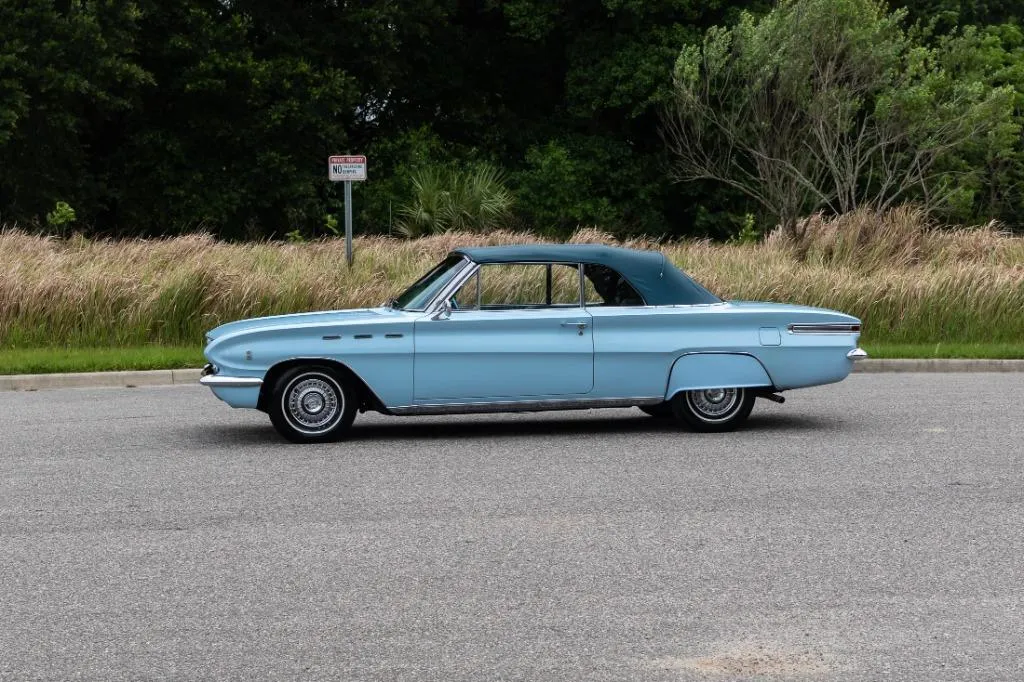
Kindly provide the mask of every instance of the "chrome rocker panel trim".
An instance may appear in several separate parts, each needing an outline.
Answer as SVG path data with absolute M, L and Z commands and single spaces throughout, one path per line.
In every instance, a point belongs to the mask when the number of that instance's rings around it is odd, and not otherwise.
M 387 408 L 388 413 L 403 416 L 514 412 L 530 412 L 589 409 L 596 408 L 619 408 L 662 404 L 665 397 L 660 397 L 593 399 L 565 399 L 526 401 L 508 401 L 469 403 L 431 404 L 391 407 Z
M 199 384 L 210 387 L 233 388 L 246 388 L 262 386 L 263 380 L 258 378 L 250 377 L 238 377 L 215 375 L 212 374 L 200 377 Z

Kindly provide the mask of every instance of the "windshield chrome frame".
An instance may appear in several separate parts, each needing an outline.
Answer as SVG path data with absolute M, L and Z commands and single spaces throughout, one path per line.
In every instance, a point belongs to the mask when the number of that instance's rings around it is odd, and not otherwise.
M 422 308 L 412 309 L 401 307 L 392 309 L 403 312 L 416 313 L 430 313 L 435 312 L 437 302 L 444 300 L 443 295 L 449 289 L 452 282 L 459 281 L 463 281 L 462 274 L 467 268 L 465 263 L 472 263 L 469 258 L 462 254 L 458 254 L 461 260 L 452 267 L 459 270 L 451 282 L 447 286 L 443 287 L 437 295 L 426 303 Z M 410 288 L 420 281 L 419 279 L 392 300 L 396 300 Z M 449 254 L 445 258 L 449 257 L 456 254 Z
M 463 265 L 460 270 L 447 285 L 440 290 L 430 302 L 428 302 L 422 311 L 410 311 L 413 312 L 422 312 L 428 315 L 438 312 L 443 302 L 449 299 L 473 274 L 479 270 L 480 266 L 462 253 L 462 262 L 468 263 L 469 267 Z

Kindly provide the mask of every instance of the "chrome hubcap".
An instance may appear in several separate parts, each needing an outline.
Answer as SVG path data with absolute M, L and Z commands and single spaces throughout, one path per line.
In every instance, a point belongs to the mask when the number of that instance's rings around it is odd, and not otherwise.
M 322 395 L 311 390 L 304 395 L 301 401 L 302 406 L 305 411 L 310 414 L 315 414 L 319 412 L 325 407 L 326 403 Z
M 303 375 L 295 380 L 284 394 L 285 412 L 294 427 L 304 433 L 313 434 L 329 430 L 337 421 L 344 409 L 344 400 L 334 382 L 322 375 Z
M 741 400 L 740 390 L 732 388 L 723 390 L 719 388 L 687 392 L 687 401 L 695 414 L 706 421 L 722 421 L 730 417 L 737 408 Z
M 725 390 L 721 389 L 715 389 L 702 392 L 704 399 L 713 404 L 719 404 L 725 400 L 726 396 Z

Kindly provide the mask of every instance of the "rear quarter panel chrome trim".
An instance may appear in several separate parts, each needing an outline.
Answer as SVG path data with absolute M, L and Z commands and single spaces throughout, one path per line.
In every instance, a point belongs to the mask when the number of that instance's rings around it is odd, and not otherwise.
M 861 324 L 835 323 L 806 323 L 802 324 L 796 323 L 787 325 L 787 331 L 792 334 L 859 334 L 861 330 Z

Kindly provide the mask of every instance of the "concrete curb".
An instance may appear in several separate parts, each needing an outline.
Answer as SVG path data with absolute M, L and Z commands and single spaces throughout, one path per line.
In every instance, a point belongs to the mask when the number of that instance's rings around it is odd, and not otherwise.
M 867 359 L 855 362 L 854 373 L 900 372 L 905 373 L 951 373 L 1024 372 L 1024 360 L 992 359 Z
M 172 370 L 128 371 L 23 375 L 0 375 L 0 391 L 24 390 L 28 391 L 61 388 L 162 386 L 188 384 L 197 384 L 200 377 L 200 369 L 177 369 Z M 968 359 L 867 359 L 856 362 L 854 373 L 896 372 L 913 373 L 1024 372 L 1024 360 Z
M 194 384 L 198 382 L 201 369 L 176 369 L 172 370 L 126 371 L 52 374 L 16 375 L 0 375 L 0 391 L 21 390 L 34 390 L 58 388 L 111 387 L 162 386 L 180 384 Z

